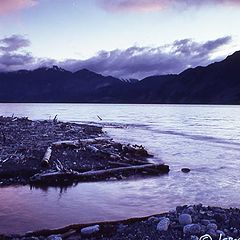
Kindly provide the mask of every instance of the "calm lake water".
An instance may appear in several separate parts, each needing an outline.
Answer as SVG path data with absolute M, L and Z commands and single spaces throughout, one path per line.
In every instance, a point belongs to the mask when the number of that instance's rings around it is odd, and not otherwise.
M 144 145 L 154 156 L 154 161 L 162 161 L 171 166 L 171 171 L 169 175 L 150 178 L 133 180 L 91 183 L 82 183 L 66 189 L 53 188 L 43 189 L 32 189 L 28 186 L 22 187 L 10 187 L 0 188 L 0 233 L 25 232 L 31 230 L 60 227 L 73 223 L 82 223 L 109 220 L 115 220 L 150 215 L 174 209 L 177 205 L 202 203 L 208 205 L 214 205 L 226 207 L 240 207 L 240 177 L 239 173 L 240 165 L 240 106 L 162 105 L 78 104 L 0 104 L 0 115 L 9 116 L 27 116 L 31 119 L 49 119 L 58 114 L 58 120 L 88 123 L 102 125 L 107 133 L 117 141 L 140 144 Z M 188 167 L 193 170 L 188 174 L 181 173 L 181 167 Z M 97 115 L 101 117 L 103 121 L 98 120 Z

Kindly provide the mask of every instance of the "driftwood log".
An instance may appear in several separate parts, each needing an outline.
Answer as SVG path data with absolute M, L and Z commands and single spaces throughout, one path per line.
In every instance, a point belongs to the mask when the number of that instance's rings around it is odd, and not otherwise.
M 165 174 L 169 172 L 169 166 L 164 164 L 143 164 L 145 165 L 140 165 L 114 168 L 103 170 L 89 171 L 81 173 L 74 171 L 62 171 L 46 172 L 34 175 L 34 176 L 30 178 L 31 183 L 54 183 L 78 180 L 79 181 L 94 181 L 113 178 L 114 177 L 134 175 L 139 173 L 149 175 L 154 175 Z
M 49 166 L 49 164 L 52 152 L 52 147 L 50 147 L 52 146 L 48 147 L 41 162 L 41 165 L 45 167 Z

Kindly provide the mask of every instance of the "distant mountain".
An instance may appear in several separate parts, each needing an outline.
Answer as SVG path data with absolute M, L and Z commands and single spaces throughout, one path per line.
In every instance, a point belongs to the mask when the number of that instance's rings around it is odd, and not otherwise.
M 77 102 L 122 103 L 163 103 L 220 104 L 240 104 L 240 50 L 219 63 L 214 63 L 206 67 L 199 67 L 188 69 L 177 75 L 150 76 L 140 81 L 134 79 L 126 80 L 122 80 L 110 76 L 106 77 L 85 69 L 72 73 L 56 66 L 49 68 L 41 68 L 31 71 L 23 70 L 12 72 L 0 73 L 0 102 Z
M 53 68 L 41 68 L 31 71 L 23 70 L 12 72 L 0 73 L 0 102 L 89 102 L 108 101 L 108 97 L 111 93 L 111 88 L 116 88 L 120 85 L 125 84 L 120 80 L 113 77 L 106 77 L 95 73 L 85 69 L 72 73 L 56 66 L 51 67 Z

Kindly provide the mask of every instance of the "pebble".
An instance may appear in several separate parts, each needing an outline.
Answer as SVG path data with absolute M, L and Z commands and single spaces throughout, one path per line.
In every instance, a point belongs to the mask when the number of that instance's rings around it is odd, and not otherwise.
M 81 230 L 81 234 L 84 235 L 91 235 L 96 233 L 99 232 L 100 228 L 100 226 L 99 225 L 96 225 L 92 226 L 86 227 L 82 229 Z
M 196 235 L 200 233 L 201 231 L 201 226 L 198 224 L 187 224 L 189 225 L 185 225 L 183 229 L 183 233 L 187 235 Z
M 59 235 L 51 235 L 46 239 L 49 240 L 62 240 L 62 237 Z
M 152 223 L 160 221 L 159 220 L 159 218 L 154 216 L 150 216 L 152 217 L 148 218 L 148 221 Z
M 218 228 L 218 226 L 214 223 L 210 223 L 207 225 L 207 229 L 210 230 L 212 229 L 216 231 Z
M 210 236 L 215 238 L 219 236 L 218 235 L 214 229 L 209 229 L 207 232 Z
M 211 223 L 210 220 L 204 219 L 202 221 L 201 219 L 201 224 L 205 226 L 207 226 Z
M 170 220 L 171 219 L 167 218 L 164 217 L 160 219 L 160 221 L 157 226 L 157 231 L 167 231 L 170 224 Z
M 184 226 L 192 223 L 192 219 L 191 215 L 187 214 L 182 214 L 178 217 L 180 218 L 178 219 L 180 224 Z
M 225 237 L 226 235 L 223 231 L 219 230 L 217 230 L 216 233 L 219 237 L 220 236 Z
M 191 170 L 188 168 L 183 168 L 180 170 L 184 173 L 189 173 Z
M 199 240 L 199 238 L 197 236 L 193 235 L 191 236 L 191 240 Z

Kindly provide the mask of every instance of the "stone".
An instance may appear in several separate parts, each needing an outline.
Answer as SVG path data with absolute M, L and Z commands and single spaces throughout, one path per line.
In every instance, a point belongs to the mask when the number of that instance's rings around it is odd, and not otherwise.
M 62 237 L 59 235 L 50 235 L 48 238 L 47 236 L 47 240 L 62 240 Z
M 170 224 L 170 220 L 171 219 L 167 218 L 164 217 L 160 219 L 160 221 L 157 226 L 157 231 L 167 231 Z
M 207 226 L 206 226 L 202 224 L 201 225 L 201 233 L 205 233 L 207 230 Z
M 199 238 L 197 236 L 193 235 L 191 236 L 191 240 L 199 240 Z
M 178 219 L 180 224 L 183 226 L 187 225 L 192 223 L 192 219 L 191 215 L 187 214 L 181 214 Z
M 201 226 L 198 224 L 187 224 L 189 225 L 185 225 L 183 229 L 183 233 L 186 235 L 198 235 L 201 231 Z
M 226 235 L 223 231 L 219 230 L 217 230 L 216 233 L 219 237 L 220 236 L 225 237 Z
M 152 216 L 148 218 L 148 221 L 152 223 L 158 222 L 159 220 L 159 218 L 154 216 Z
M 96 233 L 99 232 L 100 228 L 100 226 L 99 225 L 96 225 L 92 226 L 86 227 L 82 229 L 81 230 L 81 234 L 84 235 L 88 236 Z
M 226 215 L 221 213 L 216 213 L 215 215 L 214 213 L 214 218 L 217 222 L 221 222 L 220 223 L 225 221 L 225 219 L 227 219 Z
M 188 168 L 183 168 L 180 170 L 184 173 L 189 173 L 191 170 Z
M 216 231 L 218 228 L 218 226 L 214 223 L 209 223 L 207 226 L 208 231 L 209 230 L 212 229 Z
M 119 232 L 119 233 L 124 231 L 128 226 L 129 225 L 125 225 L 121 223 L 118 225 L 117 232 Z
M 216 230 L 212 229 L 209 229 L 207 232 L 211 237 L 216 238 L 218 237 L 218 233 L 217 235 Z
M 201 222 L 202 225 L 206 226 L 211 223 L 210 220 L 204 219 L 202 219 Z

